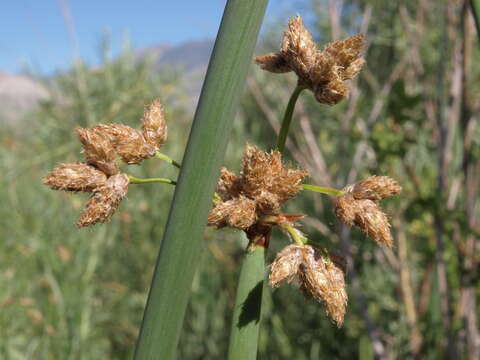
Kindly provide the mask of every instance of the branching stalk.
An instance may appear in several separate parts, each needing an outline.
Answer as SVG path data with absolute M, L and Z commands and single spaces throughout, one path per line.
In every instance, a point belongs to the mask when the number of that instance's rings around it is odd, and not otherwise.
M 327 187 L 323 187 L 307 184 L 302 184 L 303 189 L 315 192 L 333 196 L 340 196 L 345 194 L 347 192 L 340 190 L 336 189 Z
M 160 152 L 158 152 L 154 155 L 158 158 L 165 161 L 178 168 L 179 169 L 181 168 L 181 164 L 180 164 L 168 156 Z
M 284 151 L 286 142 L 290 127 L 292 119 L 295 106 L 297 101 L 300 94 L 304 89 L 304 87 L 297 86 L 292 94 L 290 98 L 285 112 L 280 131 L 278 137 L 277 144 L 277 148 L 282 154 Z
M 166 178 L 137 178 L 131 175 L 129 175 L 129 180 L 131 184 L 153 183 L 163 183 L 167 184 L 176 185 L 176 181 Z

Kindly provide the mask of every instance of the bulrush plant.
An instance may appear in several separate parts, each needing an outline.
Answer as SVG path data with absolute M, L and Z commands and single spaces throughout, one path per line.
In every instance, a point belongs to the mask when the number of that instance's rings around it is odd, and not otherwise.
M 343 326 L 348 300 L 345 275 L 345 260 L 340 253 L 316 246 L 298 228 L 298 222 L 306 215 L 284 213 L 281 207 L 305 189 L 333 197 L 334 212 L 341 222 L 351 226 L 356 226 L 379 245 L 393 247 L 393 242 L 388 218 L 382 211 L 378 201 L 399 193 L 402 189 L 396 181 L 386 176 L 371 176 L 340 190 L 303 183 L 309 174 L 294 164 L 287 165 L 282 159 L 296 101 L 302 90 L 309 89 L 320 104 L 335 105 L 348 95 L 348 86 L 346 82 L 357 75 L 366 61 L 360 56 L 364 43 L 363 35 L 358 35 L 328 44 L 321 51 L 299 16 L 289 20 L 280 51 L 256 58 L 255 62 L 264 70 L 274 73 L 294 72 L 299 79 L 288 103 L 275 149 L 266 152 L 248 143 L 244 152 L 241 171 L 238 175 L 225 168 L 221 169 L 211 209 L 208 214 L 208 225 L 217 229 L 228 227 L 244 232 L 248 240 L 244 263 L 241 268 L 229 345 L 228 359 L 252 359 L 256 357 L 266 253 L 271 239 L 272 229 L 277 226 L 292 242 L 278 252 L 270 268 L 268 282 L 273 289 L 284 283 L 295 283 L 306 298 L 311 298 L 323 304 L 327 314 L 338 327 Z M 139 164 L 146 159 L 157 157 L 184 171 L 184 167 L 158 150 L 167 140 L 167 128 L 163 108 L 157 100 L 145 109 L 141 130 L 118 124 L 100 124 L 87 128 L 76 129 L 85 157 L 84 162 L 59 165 L 44 178 L 43 182 L 52 189 L 74 192 L 88 192 L 92 194 L 77 222 L 77 227 L 85 227 L 109 220 L 127 194 L 130 184 L 159 182 L 176 185 L 176 181 L 163 178 L 139 179 L 129 175 L 120 168 L 118 159 L 127 165 Z M 158 349 L 168 360 L 173 355 L 176 344 L 167 343 L 178 340 L 175 334 L 163 341 L 163 349 L 151 339 L 154 327 L 159 326 L 159 333 L 168 334 L 168 330 L 151 319 L 163 320 L 161 316 L 168 317 L 167 323 L 175 322 L 175 331 L 179 331 L 179 319 L 171 319 L 172 312 L 165 312 L 149 316 L 148 305 L 136 354 L 136 358 L 147 358 Z M 166 308 L 170 299 L 165 298 L 156 305 Z M 149 296 L 161 298 L 162 291 Z M 184 310 L 178 310 L 179 318 Z

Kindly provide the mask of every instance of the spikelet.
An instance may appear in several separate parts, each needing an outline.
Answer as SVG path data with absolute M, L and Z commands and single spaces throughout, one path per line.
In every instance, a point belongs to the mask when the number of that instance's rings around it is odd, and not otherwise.
M 91 128 L 91 131 L 95 132 L 108 139 L 111 143 L 115 151 L 126 164 L 138 164 L 145 159 L 153 157 L 155 155 L 157 148 L 146 141 L 141 132 L 126 125 L 116 124 L 100 124 Z
M 87 129 L 78 127 L 76 131 L 83 146 L 84 152 L 86 156 L 87 163 L 96 167 L 108 176 L 116 174 L 119 172 L 118 166 L 115 160 L 115 151 L 108 138 L 91 129 Z
M 255 62 L 260 65 L 261 69 L 274 73 L 284 73 L 292 71 L 292 70 L 283 56 L 279 53 L 271 53 L 266 55 L 257 57 L 255 58 Z
M 126 195 L 128 190 L 129 180 L 128 176 L 125 174 L 119 174 L 109 177 L 104 185 L 98 189 L 98 191 L 93 194 L 88 201 L 77 223 L 77 227 L 83 227 L 93 225 L 99 222 L 106 222 L 113 214 L 117 209 L 121 201 Z
M 318 49 L 309 31 L 305 28 L 299 16 L 289 21 L 288 28 L 284 33 L 281 49 L 278 53 L 274 53 L 256 58 L 256 63 L 260 65 L 262 69 L 275 73 L 287 72 L 292 70 L 298 75 L 298 86 L 312 90 L 318 102 L 330 105 L 336 104 L 348 95 L 348 88 L 344 81 L 354 78 L 358 74 L 365 62 L 361 55 L 361 51 L 364 45 L 364 36 L 359 34 L 340 41 L 336 41 L 328 44 L 322 52 Z
M 159 100 L 155 100 L 145 111 L 142 120 L 143 126 L 142 124 L 143 135 L 146 141 L 157 149 L 165 143 L 167 138 L 167 127 L 165 119 L 164 109 L 161 105 Z
M 217 186 L 217 193 L 224 201 L 229 200 L 233 198 L 238 196 L 240 192 L 240 178 L 234 173 L 230 171 L 226 168 L 222 167 L 220 171 L 220 175 Z
M 300 276 L 301 288 L 305 295 L 323 303 L 327 313 L 335 322 L 338 327 L 342 327 L 348 300 L 343 269 L 332 258 L 322 256 L 317 249 L 307 245 L 300 268 Z
M 278 287 L 282 281 L 292 282 L 298 274 L 300 265 L 303 259 L 303 253 L 306 248 L 295 244 L 292 244 L 287 246 L 278 253 L 277 254 L 270 268 L 269 281 L 269 285 L 273 288 Z
M 356 200 L 355 203 L 357 210 L 354 224 L 358 227 L 371 238 L 380 245 L 384 245 L 390 248 L 393 246 L 393 239 L 390 230 L 390 224 L 386 215 L 377 203 L 368 199 L 363 199 L 361 200 Z
M 402 189 L 396 180 L 386 176 L 371 176 L 356 183 L 355 182 L 352 192 L 353 196 L 357 199 L 363 199 L 380 200 L 400 193 Z
M 107 177 L 104 173 L 89 165 L 82 163 L 70 163 L 68 164 L 62 164 L 47 174 L 43 179 L 43 183 L 54 190 L 75 191 L 91 192 L 96 190 L 99 187 L 105 184 Z
M 257 221 L 256 210 L 256 206 L 254 201 L 243 196 L 223 202 L 221 202 L 210 211 L 208 219 L 208 225 L 220 228 L 228 226 L 231 227 L 244 230 L 253 225 Z
M 284 31 L 283 41 L 281 48 L 281 54 L 292 69 L 297 73 L 300 82 L 304 81 L 309 78 L 310 71 L 315 62 L 315 57 L 317 50 L 316 45 L 310 33 L 304 26 L 301 17 L 298 16 L 288 21 L 288 29 Z
M 384 176 L 371 176 L 343 189 L 347 194 L 339 196 L 335 199 L 335 215 L 344 223 L 350 226 L 356 226 L 378 244 L 389 247 L 393 247 L 393 238 L 390 231 L 390 224 L 387 216 L 382 210 L 377 201 L 397 194 L 401 191 L 401 187 L 394 179 Z

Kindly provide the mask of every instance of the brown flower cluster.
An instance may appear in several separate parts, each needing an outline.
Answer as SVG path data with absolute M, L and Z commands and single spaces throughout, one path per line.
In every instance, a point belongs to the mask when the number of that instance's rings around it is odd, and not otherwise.
M 143 160 L 155 156 L 160 146 L 165 143 L 167 135 L 167 128 L 163 108 L 157 99 L 146 110 L 142 119 L 142 131 L 137 130 L 125 125 L 117 124 L 99 124 L 90 128 L 76 128 L 86 159 L 86 163 L 78 163 L 62 164 L 50 172 L 43 179 L 44 184 L 55 190 L 90 192 L 92 193 L 77 223 L 77 227 L 83 227 L 106 221 L 111 217 L 128 191 L 129 179 L 126 174 L 121 173 L 117 161 L 117 154 L 125 164 L 138 164 Z
M 334 320 L 338 327 L 342 326 L 346 310 L 348 299 L 345 280 L 345 262 L 340 256 L 323 252 L 319 249 L 309 245 L 303 245 L 291 244 L 278 253 L 271 267 L 269 278 L 269 284 L 274 288 L 279 286 L 281 282 L 286 281 L 289 283 L 296 280 L 300 283 L 300 288 L 305 295 L 323 303 L 325 307 L 327 314 Z
M 342 222 L 350 226 L 355 225 L 376 242 L 391 248 L 393 244 L 393 239 L 390 230 L 390 224 L 387 216 L 382 210 L 378 201 L 397 194 L 402 190 L 401 186 L 392 178 L 385 176 L 371 176 L 343 189 L 347 193 L 335 199 L 335 214 Z
M 360 53 L 364 45 L 364 36 L 359 34 L 340 41 L 329 43 L 321 52 L 317 47 L 310 32 L 304 27 L 301 17 L 297 16 L 289 21 L 288 28 L 284 33 L 282 45 L 279 52 L 258 57 L 254 60 L 265 70 L 274 73 L 282 73 L 294 71 L 298 77 L 298 86 L 310 89 L 314 94 L 318 102 L 331 105 L 336 104 L 348 95 L 348 88 L 344 81 L 354 78 L 359 72 L 365 62 Z
M 281 205 L 296 195 L 301 189 L 301 185 L 307 174 L 304 170 L 287 168 L 282 164 L 280 151 L 273 151 L 268 153 L 248 144 L 243 157 L 241 176 L 239 176 L 222 167 L 217 189 L 217 193 L 220 198 L 210 212 L 207 225 L 218 228 L 229 227 L 245 230 L 250 239 L 260 232 L 266 234 L 272 226 L 280 218 L 271 215 L 279 215 Z M 259 220 L 271 216 L 267 224 L 259 224 Z

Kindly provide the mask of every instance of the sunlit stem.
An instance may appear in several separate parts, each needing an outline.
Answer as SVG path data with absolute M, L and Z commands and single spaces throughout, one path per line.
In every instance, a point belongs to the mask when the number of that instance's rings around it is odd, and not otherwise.
M 346 192 L 341 190 L 333 189 L 335 188 L 323 187 L 307 184 L 302 184 L 303 189 L 315 192 L 333 196 L 340 196 L 345 194 Z
M 284 151 L 286 142 L 294 110 L 297 100 L 304 87 L 297 86 L 292 94 L 290 98 L 285 112 L 280 131 L 278 137 L 277 144 L 277 148 L 282 154 Z
M 134 184 L 151 183 L 163 183 L 167 184 L 176 185 L 176 181 L 170 179 L 164 178 L 147 178 L 145 179 L 137 178 L 133 176 L 129 175 L 129 179 L 130 183 Z
M 300 231 L 290 224 L 288 223 L 283 223 L 279 224 L 279 227 L 287 233 L 295 243 L 302 246 L 306 244 L 307 244 L 308 240 L 309 239 L 300 232 Z
M 181 168 L 181 164 L 180 164 L 168 156 L 162 153 L 158 152 L 154 155 L 158 158 L 163 160 L 180 169 Z

